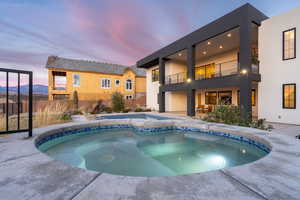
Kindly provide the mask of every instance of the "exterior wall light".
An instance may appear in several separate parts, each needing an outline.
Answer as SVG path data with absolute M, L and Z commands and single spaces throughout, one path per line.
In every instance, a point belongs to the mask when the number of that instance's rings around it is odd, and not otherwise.
M 248 73 L 248 71 L 246 69 L 242 69 L 244 70 L 241 70 L 241 74 L 243 74 L 244 75 Z
M 187 79 L 187 83 L 191 83 L 192 80 L 189 78 Z

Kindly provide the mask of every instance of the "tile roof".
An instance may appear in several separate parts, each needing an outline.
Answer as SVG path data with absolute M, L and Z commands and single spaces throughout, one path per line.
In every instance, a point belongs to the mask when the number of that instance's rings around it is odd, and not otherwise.
M 92 72 L 96 72 L 110 74 L 115 74 L 122 75 L 127 68 L 131 69 L 135 72 L 137 76 L 146 76 L 146 71 L 143 69 L 139 69 L 135 66 L 127 66 L 115 64 L 97 62 L 93 61 L 81 60 L 62 58 L 57 56 L 49 56 L 47 61 L 46 68 L 53 68 L 69 70 L 82 71 Z

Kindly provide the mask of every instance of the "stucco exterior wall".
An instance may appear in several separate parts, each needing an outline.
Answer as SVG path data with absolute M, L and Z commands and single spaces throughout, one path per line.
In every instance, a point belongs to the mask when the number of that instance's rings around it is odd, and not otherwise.
M 166 92 L 165 99 L 166 97 L 165 104 L 165 108 L 167 112 L 175 112 L 182 111 L 186 112 L 187 110 L 187 93 L 183 91 L 181 92 Z
M 275 122 L 296 124 L 300 125 L 300 110 L 299 106 L 300 97 L 300 93 L 299 89 L 300 85 L 300 39 L 299 35 L 300 25 L 300 8 L 297 8 L 281 15 L 273 17 L 263 22 L 259 30 L 259 49 L 260 71 L 262 78 L 261 84 L 259 82 L 258 97 L 258 112 L 259 118 L 264 118 L 268 121 Z M 296 59 L 294 59 L 283 61 L 282 56 L 283 52 L 283 32 L 292 28 L 296 28 L 296 43 L 297 52 Z M 296 102 L 297 106 L 296 109 L 283 109 L 282 84 L 297 83 Z
M 64 94 L 69 95 L 72 99 L 72 95 L 75 89 L 78 93 L 79 100 L 83 101 L 96 100 L 103 99 L 101 100 L 106 100 L 111 98 L 112 93 L 117 91 L 121 93 L 125 96 L 126 95 L 134 95 L 137 93 L 146 93 L 146 77 L 137 77 L 135 73 L 131 70 L 126 70 L 123 75 L 110 74 L 106 74 L 91 72 L 73 71 L 51 68 L 50 68 L 48 72 L 49 82 L 49 97 L 50 101 L 53 97 L 53 94 Z M 52 71 L 66 72 L 66 90 L 55 90 L 53 87 L 53 80 Z M 111 88 L 101 88 L 101 78 L 107 78 L 111 80 Z M 73 78 L 74 74 L 78 74 L 80 77 L 80 86 L 73 86 Z M 133 85 L 132 90 L 126 90 L 126 80 L 131 78 Z M 120 80 L 120 85 L 118 86 L 116 85 L 115 80 Z
M 165 68 L 165 74 L 166 76 L 176 74 L 178 73 L 187 72 L 187 66 L 185 64 L 177 62 L 171 61 L 167 62 L 166 61 Z
M 146 104 L 147 108 L 158 111 L 157 110 L 159 109 L 158 101 L 159 85 L 159 81 L 152 82 L 152 70 L 158 68 L 158 66 L 154 66 L 156 67 L 149 68 L 146 72 L 146 92 L 147 90 L 146 97 Z

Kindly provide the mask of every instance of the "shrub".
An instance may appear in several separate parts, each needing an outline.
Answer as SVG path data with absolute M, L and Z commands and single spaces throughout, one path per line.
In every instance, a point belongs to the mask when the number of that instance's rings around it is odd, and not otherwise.
M 114 92 L 112 95 L 112 110 L 115 112 L 119 112 L 123 111 L 125 106 L 124 99 L 122 94 L 118 92 Z
M 123 110 L 123 113 L 127 113 L 131 111 L 131 109 L 127 108 Z
M 102 100 L 99 100 L 91 113 L 94 114 L 98 114 L 105 111 L 106 106 L 104 105 Z
M 73 104 L 75 109 L 78 109 L 79 105 L 78 92 L 75 90 L 73 93 Z
M 212 112 L 208 113 L 207 117 L 202 118 L 202 120 L 210 122 L 222 123 L 232 125 L 242 126 L 256 128 L 264 130 L 271 130 L 273 126 L 266 126 L 265 123 L 265 119 L 253 120 L 249 117 L 251 116 L 245 118 L 243 114 L 244 114 L 244 111 L 237 106 L 218 105 Z
M 59 120 L 66 121 L 68 121 L 72 119 L 70 114 L 68 113 L 63 113 L 59 118 Z
M 145 111 L 141 108 L 137 108 L 136 107 L 135 112 L 142 112 Z
M 113 111 L 111 107 L 105 107 L 104 110 L 104 112 L 108 113 L 112 113 L 112 111 Z
M 151 112 L 152 110 L 148 108 L 149 109 L 145 109 L 144 112 Z

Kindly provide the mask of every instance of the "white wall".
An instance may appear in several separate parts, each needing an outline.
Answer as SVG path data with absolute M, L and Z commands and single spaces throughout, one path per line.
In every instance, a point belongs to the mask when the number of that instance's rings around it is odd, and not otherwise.
M 218 64 L 219 64 L 231 61 L 237 61 L 238 57 L 237 56 L 238 51 L 237 50 L 233 50 L 222 54 L 211 57 L 203 61 L 204 60 L 197 61 L 196 63 L 196 67 L 198 67 L 209 64 L 214 63 L 217 65 Z
M 148 69 L 146 73 L 146 104 L 147 108 L 149 108 L 153 110 L 159 110 L 158 98 L 157 96 L 159 92 L 159 81 L 153 82 L 152 81 L 152 70 L 156 68 L 158 68 L 158 66 L 154 66 L 156 67 L 150 68 Z
M 178 73 L 187 72 L 187 66 L 185 64 L 177 62 L 171 61 L 167 62 L 166 61 L 165 68 L 165 74 L 166 76 L 176 74 Z
M 166 92 L 165 97 L 165 106 L 166 112 L 170 112 L 187 111 L 187 93 L 185 92 Z
M 300 124 L 300 52 L 300 8 L 297 8 L 281 15 L 273 17 L 263 22 L 259 30 L 259 49 L 260 71 L 263 80 L 259 83 L 258 96 L 258 112 L 259 118 L 265 118 L 267 121 L 296 124 Z M 283 31 L 296 27 L 297 29 L 296 38 L 297 54 L 295 59 L 283 61 L 282 58 L 282 48 L 283 50 L 282 37 Z M 282 84 L 295 83 L 297 84 L 297 109 L 282 109 Z

